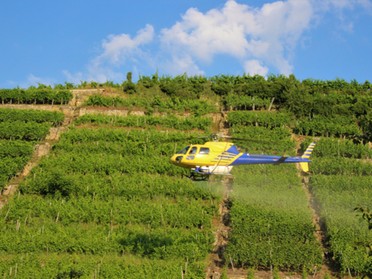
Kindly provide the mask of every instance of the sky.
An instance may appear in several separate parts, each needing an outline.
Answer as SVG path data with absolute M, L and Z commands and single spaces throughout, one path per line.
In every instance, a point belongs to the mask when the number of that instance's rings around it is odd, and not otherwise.
M 271 1 L 245 0 L 102 0 L 0 0 L 0 88 L 30 87 L 40 84 L 52 85 L 70 83 L 77 84 L 86 81 L 123 83 L 128 72 L 132 72 L 134 82 L 141 76 L 151 76 L 157 72 L 160 76 L 197 75 L 209 77 L 220 75 L 287 75 L 294 74 L 297 79 L 333 80 L 339 78 L 347 81 L 356 80 L 361 83 L 372 80 L 372 0 L 293 0 Z

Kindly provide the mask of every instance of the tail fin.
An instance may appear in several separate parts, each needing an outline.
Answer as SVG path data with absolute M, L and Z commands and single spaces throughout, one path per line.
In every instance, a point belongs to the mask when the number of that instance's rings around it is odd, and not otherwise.
M 312 142 L 307 148 L 303 155 L 302 154 L 301 158 L 309 159 L 312 152 L 314 148 L 316 143 L 314 142 Z M 300 164 L 301 170 L 305 172 L 309 172 L 309 166 L 308 162 L 301 162 Z

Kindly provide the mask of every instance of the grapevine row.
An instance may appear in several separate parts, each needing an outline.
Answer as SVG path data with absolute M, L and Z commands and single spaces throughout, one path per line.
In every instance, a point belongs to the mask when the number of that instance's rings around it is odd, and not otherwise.
M 61 124 L 63 120 L 63 113 L 47 112 L 35 110 L 24 110 L 0 109 L 0 170 L 0 190 L 2 190 L 8 181 L 18 173 L 20 173 L 25 165 L 30 159 L 36 143 L 41 140 L 44 139 L 52 125 L 56 126 Z
M 169 157 L 178 146 L 173 142 L 178 141 L 182 144 L 188 141 L 189 136 L 197 138 L 201 132 L 161 131 L 170 129 L 159 125 L 156 130 L 149 129 L 141 130 L 123 126 L 112 126 L 106 123 L 97 123 L 93 125 L 84 125 L 80 122 L 63 134 L 59 143 L 54 146 L 50 155 L 42 160 L 20 187 L 20 194 L 6 205 L 0 213 L 1 230 L 0 243 L 0 250 L 7 254 L 4 260 L 9 265 L 0 265 L 0 270 L 4 276 L 7 267 L 14 262 L 27 271 L 30 267 L 19 259 L 11 260 L 16 253 L 34 254 L 38 260 L 43 253 L 60 254 L 63 266 L 67 264 L 63 255 L 71 255 L 81 260 L 73 268 L 55 269 L 52 263 L 47 263 L 45 268 L 49 270 L 48 276 L 62 276 L 72 271 L 89 276 L 95 272 L 102 278 L 123 277 L 122 272 L 107 261 L 102 261 L 100 271 L 96 271 L 96 265 L 86 267 L 86 261 L 95 256 L 115 258 L 116 254 L 136 258 L 137 273 L 143 275 L 146 271 L 155 273 L 142 278 L 161 276 L 175 277 L 172 265 L 176 264 L 180 274 L 180 265 L 186 265 L 184 278 L 200 277 L 204 269 L 203 261 L 208 253 L 214 239 L 211 232 L 212 220 L 217 213 L 219 197 L 182 176 L 186 171 L 169 164 Z M 42 273 L 44 268 L 34 267 L 32 274 Z M 160 263 L 162 270 L 148 268 Z M 123 269 L 134 268 L 128 263 Z
M 18 88 L 14 89 L 0 89 L 0 98 L 2 104 L 61 104 L 67 104 L 72 98 L 72 94 L 69 90 L 63 89 L 60 90 L 47 88 L 35 88 L 23 89 Z
M 86 106 L 95 106 L 123 108 L 136 108 L 140 107 L 145 109 L 148 113 L 157 112 L 169 112 L 173 113 L 175 110 L 179 113 L 185 112 L 189 112 L 195 115 L 203 115 L 217 111 L 217 107 L 209 102 L 202 100 L 197 100 L 185 98 L 176 98 L 178 97 L 171 98 L 167 97 L 163 98 L 156 96 L 148 97 L 150 96 L 140 96 L 132 95 L 126 98 L 120 97 L 108 97 L 100 95 L 94 95 L 89 97 L 89 98 L 85 103 Z
M 117 127 L 129 127 L 152 128 L 158 126 L 165 128 L 171 128 L 179 130 L 187 130 L 198 129 L 206 131 L 210 130 L 212 122 L 210 118 L 202 117 L 192 117 L 182 118 L 174 116 L 169 116 L 165 117 L 159 116 L 128 116 L 124 117 L 116 116 L 109 116 L 97 114 L 89 114 L 83 116 L 79 118 L 76 124 L 85 124 L 87 123 L 100 125 L 104 124 Z

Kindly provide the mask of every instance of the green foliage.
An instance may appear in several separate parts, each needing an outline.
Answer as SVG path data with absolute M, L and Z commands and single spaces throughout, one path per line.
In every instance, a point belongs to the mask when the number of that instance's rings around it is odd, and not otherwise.
M 372 111 L 370 111 L 365 115 L 363 115 L 360 117 L 359 124 L 363 132 L 364 138 L 369 141 L 372 141 Z
M 311 187 L 317 200 L 321 206 L 321 218 L 326 219 L 327 231 L 327 237 L 329 240 L 330 250 L 333 254 L 335 259 L 340 266 L 343 273 L 347 273 L 351 272 L 356 275 L 371 275 L 372 258 L 369 254 L 368 248 L 372 237 L 372 233 L 365 224 L 355 216 L 354 209 L 356 205 L 364 207 L 372 206 L 370 198 L 372 194 L 371 190 L 372 180 L 372 176 L 317 175 L 313 175 L 310 182 Z
M 342 272 L 359 276 L 370 276 L 372 271 L 371 243 L 372 235 L 368 227 L 357 218 L 353 208 L 368 208 L 372 205 L 370 199 L 372 194 L 371 190 L 372 180 L 370 174 L 372 169 L 369 160 L 371 157 L 371 151 L 368 145 L 356 144 L 348 140 L 322 139 L 318 144 L 314 150 L 314 156 L 319 156 L 319 158 L 314 158 L 311 169 L 314 173 L 311 178 L 310 185 L 319 204 L 321 209 L 321 218 L 326 219 L 327 233 L 330 249 Z
M 94 95 L 89 97 L 85 104 L 87 106 L 96 106 L 113 107 L 133 109 L 140 108 L 146 112 L 150 114 L 154 112 L 168 112 L 173 114 L 174 112 L 181 113 L 189 112 L 195 115 L 204 115 L 208 113 L 214 112 L 218 111 L 215 105 L 208 101 L 200 100 L 196 100 L 187 98 L 171 97 L 162 97 L 154 96 L 150 97 L 146 96 L 141 96 L 133 95 L 127 98 L 115 97 L 107 97 L 100 95 Z
M 227 272 L 227 267 L 224 267 L 222 270 L 221 277 L 219 278 L 224 279 L 228 279 Z
M 132 94 L 136 93 L 137 89 L 136 90 L 136 86 L 132 81 L 132 74 L 133 73 L 129 72 L 127 74 L 127 82 L 126 80 L 123 84 L 123 90 L 125 93 Z
M 279 128 L 268 129 L 264 127 L 248 126 L 237 126 L 230 129 L 232 136 L 238 138 L 234 142 L 243 150 L 250 153 L 266 154 L 269 153 L 279 155 L 295 155 L 295 151 L 293 147 L 293 142 L 290 137 L 290 129 L 277 127 Z
M 269 268 L 275 266 L 282 270 L 289 270 L 302 271 L 303 267 L 312 268 L 320 265 L 322 261 L 320 248 L 314 237 L 314 228 L 311 221 L 311 215 L 307 208 L 306 197 L 301 188 L 299 179 L 296 175 L 296 170 L 291 166 L 280 165 L 282 166 L 249 166 L 234 170 L 234 191 L 231 212 L 232 230 L 226 252 L 233 260 L 235 266 L 248 266 Z
M 64 117 L 63 113 L 59 112 L 53 112 L 37 110 L 20 110 L 8 109 L 4 108 L 0 110 L 0 122 L 9 122 L 18 121 L 27 122 L 46 123 L 44 122 L 50 123 L 55 126 L 61 125 L 63 121 Z
M 0 189 L 1 191 L 4 187 L 4 186 L 8 181 L 10 179 L 22 170 L 25 165 L 30 158 L 31 153 L 29 156 L 19 157 L 9 157 L 1 158 L 0 165 L 1 172 L 0 173 Z
M 321 116 L 317 116 L 309 120 L 307 119 L 302 119 L 297 122 L 294 132 L 301 135 L 314 136 L 336 137 L 357 138 L 361 137 L 363 133 L 359 126 L 357 125 L 356 121 L 349 117 L 345 116 L 340 116 L 329 118 Z
M 168 76 L 159 78 L 159 86 L 160 90 L 170 97 L 187 98 L 189 99 L 200 98 L 200 97 L 204 91 L 204 88 L 208 80 L 204 77 L 200 76 L 189 77 L 185 75 L 180 75 L 173 78 Z
M 51 195 L 56 198 L 58 197 L 67 198 L 75 194 L 76 190 L 74 192 L 74 187 L 72 179 L 68 177 L 59 171 L 55 171 L 47 175 L 43 178 L 47 181 L 46 182 L 45 184 L 38 185 L 39 187 L 38 192 L 39 194 L 44 196 Z
M 372 158 L 372 151 L 368 145 L 358 144 L 353 143 L 353 141 L 349 140 L 336 139 L 332 138 L 322 138 L 317 142 L 317 146 L 314 150 L 314 155 L 317 157 L 333 157 L 339 158 L 341 157 L 359 159 L 367 159 Z M 308 143 L 304 142 L 302 150 L 305 149 Z
M 332 158 L 327 157 L 325 158 L 316 158 L 312 159 L 311 170 L 312 174 L 335 175 L 339 175 L 362 176 L 370 176 L 372 172 L 372 164 L 367 163 L 362 161 L 348 158 L 336 158 L 338 157 Z
M 0 275 L 8 274 L 10 268 L 17 267 L 19 277 L 26 276 L 63 278 L 67 277 L 134 278 L 179 278 L 182 269 L 184 278 L 200 278 L 204 276 L 205 259 L 211 248 L 214 238 L 212 231 L 212 219 L 217 216 L 220 198 L 209 190 L 181 176 L 186 171 L 169 164 L 169 156 L 179 147 L 187 142 L 190 135 L 198 137 L 201 132 L 163 131 L 168 124 L 167 118 L 138 118 L 134 121 L 155 121 L 159 131 L 148 129 L 125 129 L 105 124 L 90 129 L 81 124 L 92 120 L 88 117 L 62 135 L 62 137 L 49 156 L 44 158 L 20 187 L 20 194 L 8 202 L 0 212 L 0 252 Z M 34 255 L 32 260 L 24 261 L 30 255 Z M 108 122 L 104 116 L 100 121 Z M 46 259 L 42 255 L 49 255 Z
M 270 87 L 271 86 L 270 82 L 267 82 L 264 77 L 263 77 L 259 75 L 250 76 L 244 75 L 241 77 L 235 77 L 234 80 L 234 89 L 233 87 L 234 93 L 235 93 L 241 96 L 244 96 L 242 95 L 256 97 L 259 99 L 266 98 L 272 99 L 270 98 L 274 97 L 273 92 Z
M 204 117 L 191 117 L 183 118 L 175 116 L 132 116 L 130 115 L 125 117 L 113 116 L 109 116 L 97 114 L 91 114 L 89 115 L 85 115 L 79 118 L 76 122 L 76 124 L 82 124 L 89 123 L 97 125 L 102 125 L 106 124 L 111 126 L 122 127 L 130 127 L 153 128 L 159 127 L 170 128 L 180 130 L 190 130 L 197 129 L 207 131 L 209 131 L 212 123 L 212 119 Z
M 133 84 L 137 91 L 135 102 L 131 97 L 124 101 L 117 98 L 105 99 L 94 97 L 87 103 L 91 105 L 134 107 L 142 107 L 150 114 L 157 111 L 189 111 L 200 115 L 216 111 L 216 107 L 206 109 L 206 103 L 194 103 L 195 100 L 212 97 L 221 97 L 223 106 L 228 109 L 249 110 L 258 110 L 267 109 L 273 99 L 273 110 L 286 111 L 298 121 L 294 132 L 304 135 L 348 137 L 365 142 L 372 141 L 371 115 L 372 99 L 369 92 L 371 86 L 369 82 L 361 84 L 355 81 L 347 82 L 341 79 L 337 79 L 333 81 L 324 81 L 309 79 L 299 81 L 292 75 L 287 77 L 280 75 L 271 75 L 266 79 L 261 76 L 237 76 L 221 75 L 208 78 L 197 76 L 180 75 L 175 77 L 167 76 L 160 77 L 155 73 L 152 77 L 141 76 L 137 84 Z M 170 98 L 171 102 L 167 100 L 164 96 Z M 191 105 L 180 104 L 185 102 Z
M 41 123 L 29 122 L 15 121 L 13 122 L 0 122 L 0 139 L 15 140 L 38 141 L 45 137 L 49 130 L 50 126 L 48 123 Z
M 132 94 L 136 93 L 137 89 L 136 90 L 136 85 L 132 82 L 125 82 L 123 85 L 123 90 L 125 93 Z
M 248 126 L 248 125 L 255 126 L 260 126 L 268 128 L 273 128 L 277 127 L 290 126 L 291 120 L 291 115 L 287 113 L 282 113 L 262 111 L 257 112 L 245 111 L 232 111 L 234 112 L 229 112 L 228 117 L 228 122 L 230 127 L 233 127 L 237 125 Z
M 140 77 L 137 84 L 142 86 L 146 88 L 152 88 L 159 84 L 159 78 L 157 74 L 155 74 L 150 77 L 148 76 L 140 76 Z
M 293 166 L 253 166 L 244 166 L 234 169 L 234 188 L 231 213 L 232 230 L 226 252 L 233 260 L 235 266 L 241 266 L 262 267 L 266 269 L 273 267 L 283 270 L 294 270 L 299 272 L 306 268 L 311 269 L 318 266 L 322 263 L 321 250 L 314 236 L 314 229 L 311 219 L 310 213 L 307 208 L 307 200 Z M 249 152 L 279 153 L 294 153 L 294 142 L 290 139 L 291 133 L 287 126 L 291 117 L 287 114 L 279 114 L 278 120 L 274 118 L 277 113 L 265 112 L 247 112 L 237 111 L 228 113 L 229 123 L 233 124 L 230 130 L 233 137 L 247 138 L 244 147 L 248 147 Z
M 228 124 L 230 127 L 230 132 L 234 138 L 238 138 L 234 142 L 242 149 L 250 153 L 271 153 L 282 155 L 287 154 L 294 155 L 293 143 L 290 137 L 291 135 L 291 131 L 288 127 L 291 120 L 290 115 L 286 113 L 280 113 L 261 111 L 257 112 L 249 111 L 233 111 L 228 113 Z
M 371 230 L 372 230 L 372 213 L 369 209 L 368 207 L 363 207 L 359 206 L 355 208 L 354 207 L 354 211 L 362 213 L 362 218 L 366 221 L 368 225 L 368 229 Z
M 159 196 L 163 196 L 175 199 L 181 197 L 189 197 L 195 199 L 200 199 L 207 200 L 214 199 L 214 195 L 207 189 L 200 187 L 181 178 L 177 178 L 155 174 L 133 173 L 135 174 L 125 174 L 114 172 L 107 177 L 101 173 L 82 173 L 76 172 L 64 175 L 69 178 L 75 190 L 75 196 L 84 197 L 97 197 L 103 200 L 107 200 L 110 195 L 117 197 L 122 197 L 129 200 L 134 199 L 138 200 L 143 199 L 154 199 Z M 21 193 L 29 195 L 40 194 L 40 191 L 48 187 L 49 179 L 45 179 L 43 169 L 37 168 L 33 173 L 33 178 L 28 181 L 26 185 L 21 185 Z M 102 185 L 108 186 L 103 188 Z
M 221 96 L 227 95 L 231 92 L 232 92 L 234 85 L 234 78 L 233 76 L 221 75 L 220 76 L 212 77 L 211 80 L 211 88 L 214 93 Z
M 22 170 L 25 165 L 31 158 L 34 146 L 37 142 L 43 139 L 47 134 L 52 125 L 56 126 L 62 123 L 63 119 L 63 113 L 48 112 L 33 110 L 22 110 L 0 109 L 0 190 L 2 190 L 7 182 L 14 176 Z
M 13 158 L 24 157 L 28 157 L 32 154 L 33 148 L 33 144 L 32 142 L 20 141 L 16 141 L 0 140 L 0 159 L 3 159 L 7 157 Z
M 0 254 L 0 276 L 7 278 L 41 278 L 70 278 L 71 275 L 76 276 L 82 275 L 82 278 L 105 278 L 109 279 L 113 278 L 134 279 L 173 278 L 180 278 L 181 274 L 181 269 L 185 264 L 184 259 L 168 260 L 163 260 L 145 259 L 130 255 L 90 255 L 80 256 L 75 254 L 61 253 L 50 253 L 8 254 Z M 183 278 L 187 279 L 196 278 L 203 278 L 203 268 L 204 262 L 189 262 Z
M 247 279 L 254 279 L 255 277 L 254 278 L 255 273 L 254 275 L 254 270 L 251 268 L 249 268 L 247 274 Z
M 223 103 L 225 108 L 231 110 L 255 110 L 268 109 L 270 105 L 271 101 L 269 98 L 262 98 L 254 96 L 248 96 L 244 95 L 242 96 L 235 94 L 230 93 L 224 98 Z
M 0 89 L 0 97 L 2 104 L 67 104 L 72 98 L 72 94 L 69 90 L 63 89 L 53 89 L 46 87 L 39 88 L 31 87 L 28 89 L 22 89 L 18 88 L 14 89 Z
M 300 278 L 304 279 L 307 279 L 308 277 L 308 271 L 307 271 L 305 266 L 304 265 L 302 273 L 302 277 Z
M 333 81 L 305 80 L 299 81 L 293 76 L 221 76 L 209 78 L 194 76 L 160 77 L 156 74 L 150 77 L 141 77 L 136 85 L 130 75 L 122 85 L 112 83 L 82 82 L 78 88 L 123 87 L 125 92 L 133 94 L 112 98 L 96 95 L 90 97 L 86 105 L 129 109 L 129 117 L 87 115 L 78 119 L 53 148 L 52 154 L 43 160 L 20 187 L 20 193 L 0 211 L 0 277 L 41 278 L 177 278 L 183 273 L 184 278 L 204 278 L 205 257 L 210 251 L 214 238 L 212 234 L 212 219 L 216 218 L 220 197 L 203 184 L 197 184 L 183 178 L 187 171 L 169 164 L 169 156 L 195 138 L 196 143 L 201 131 L 210 132 L 211 118 L 199 117 L 219 110 L 215 103 L 221 97 L 224 107 L 235 110 L 266 110 L 274 97 L 274 111 L 233 111 L 227 116 L 232 136 L 247 137 L 254 140 L 236 144 L 250 152 L 286 154 L 296 152 L 290 129 L 301 135 L 329 137 L 319 140 L 313 154 L 310 185 L 326 226 L 329 250 L 342 272 L 360 276 L 371 276 L 371 232 L 365 221 L 370 221 L 368 213 L 354 211 L 355 207 L 362 209 L 371 208 L 371 147 L 355 143 L 372 141 L 372 98 L 370 94 L 371 84 L 338 79 Z M 274 268 L 276 277 L 279 269 L 302 272 L 304 276 L 321 263 L 321 251 L 313 236 L 314 230 L 304 194 L 293 166 L 251 166 L 234 169 L 235 176 L 231 213 L 232 230 L 225 256 L 231 256 L 235 266 L 262 268 Z M 19 171 L 30 158 L 36 140 L 44 138 L 50 126 L 59 126 L 63 120 L 63 114 L 0 109 L 0 186 L 4 184 Z M 41 85 L 27 89 L 0 89 L 0 96 L 2 104 L 67 104 L 72 97 L 70 91 L 75 85 L 67 84 L 54 87 Z M 143 110 L 147 116 L 131 116 L 130 110 Z M 185 118 L 173 115 L 185 113 L 192 115 Z M 301 149 L 305 149 L 311 139 L 307 138 Z M 165 116 L 154 116 L 158 111 Z

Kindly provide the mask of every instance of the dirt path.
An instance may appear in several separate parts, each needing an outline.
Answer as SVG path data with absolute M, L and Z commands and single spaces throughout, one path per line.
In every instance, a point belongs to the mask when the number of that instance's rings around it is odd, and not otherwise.
M 326 275 L 334 277 L 338 275 L 335 269 L 335 264 L 331 256 L 328 251 L 328 246 L 326 228 L 324 221 L 320 216 L 320 209 L 319 205 L 316 201 L 315 197 L 311 190 L 309 183 L 310 175 L 303 173 L 298 167 L 298 173 L 302 180 L 302 187 L 307 197 L 308 201 L 308 206 L 312 213 L 312 221 L 315 228 L 315 237 L 322 249 L 323 255 L 323 261 L 322 266 L 317 270 L 313 272 L 315 272 L 312 278 L 325 278 Z M 300 154 L 300 145 L 303 139 L 299 137 L 293 137 L 297 143 L 298 156 Z
M 230 215 L 231 201 L 229 197 L 230 192 L 232 189 L 233 181 L 232 177 L 227 176 L 222 178 L 222 181 L 217 183 L 221 184 L 223 188 L 223 198 L 219 206 L 219 217 L 215 219 L 213 225 L 215 229 L 215 241 L 213 245 L 213 250 L 209 257 L 209 263 L 206 274 L 206 279 L 219 279 L 225 271 L 224 268 L 228 259 L 225 258 L 224 253 L 228 242 L 228 238 L 230 229 Z
M 209 256 L 209 264 L 206 273 L 206 279 L 217 279 L 221 278 L 223 272 L 225 272 L 224 268 L 225 266 L 226 260 L 224 256 L 224 251 L 227 245 L 230 228 L 230 215 L 231 201 L 229 197 L 230 192 L 232 188 L 233 181 L 232 177 L 228 176 L 220 177 L 211 176 L 208 183 L 217 184 L 211 187 L 222 187 L 222 200 L 219 206 L 219 216 L 213 222 L 214 231 L 215 236 L 215 240 L 212 252 Z M 213 117 L 214 128 L 213 132 L 224 135 L 228 135 L 228 129 L 225 128 L 225 113 L 217 114 Z
M 302 180 L 303 188 L 308 199 L 309 208 L 311 209 L 312 213 L 312 220 L 315 227 L 315 237 L 322 248 L 323 256 L 323 263 L 319 270 L 318 269 L 312 278 L 325 278 L 326 274 L 333 277 L 337 277 L 338 273 L 335 267 L 335 263 L 331 256 L 329 252 L 325 222 L 320 216 L 320 208 L 309 186 L 309 177 L 305 175 L 302 175 Z

